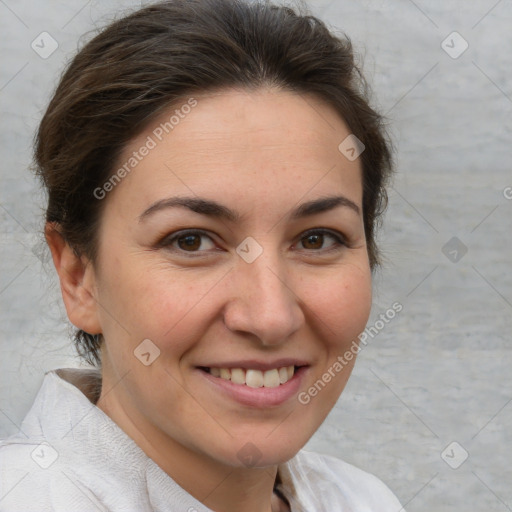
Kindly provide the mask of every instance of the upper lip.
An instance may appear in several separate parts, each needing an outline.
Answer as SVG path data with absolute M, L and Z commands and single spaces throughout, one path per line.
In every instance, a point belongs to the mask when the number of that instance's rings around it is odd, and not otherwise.
M 309 362 L 293 358 L 281 358 L 270 362 L 255 359 L 235 360 L 212 363 L 201 365 L 197 367 L 210 368 L 214 367 L 219 368 L 224 368 L 231 369 L 235 368 L 250 369 L 254 369 L 262 371 L 265 371 L 278 368 L 290 366 L 309 366 Z

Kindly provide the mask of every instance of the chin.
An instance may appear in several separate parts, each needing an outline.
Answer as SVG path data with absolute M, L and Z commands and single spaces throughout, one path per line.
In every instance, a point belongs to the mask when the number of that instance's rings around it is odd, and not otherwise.
M 281 426 L 274 427 L 275 431 L 269 430 L 254 432 L 250 435 L 242 436 L 238 436 L 230 441 L 229 446 L 225 446 L 221 451 L 225 463 L 231 466 L 240 467 L 254 467 L 263 468 L 277 465 L 286 462 L 295 456 L 303 447 L 314 433 L 310 428 L 307 433 L 299 434 L 299 428 L 295 422 L 295 427 L 286 429 Z

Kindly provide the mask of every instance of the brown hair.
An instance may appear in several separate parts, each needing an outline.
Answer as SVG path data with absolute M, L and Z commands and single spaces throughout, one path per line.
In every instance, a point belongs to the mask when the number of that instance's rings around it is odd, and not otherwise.
M 355 61 L 350 40 L 331 33 L 323 22 L 307 13 L 262 1 L 232 0 L 170 0 L 143 8 L 113 23 L 86 44 L 74 58 L 63 75 L 39 127 L 35 145 L 36 170 L 48 192 L 46 221 L 56 223 L 61 234 L 78 255 L 84 255 L 94 263 L 97 251 L 97 235 L 103 204 L 94 194 L 112 175 L 116 161 L 126 144 L 162 111 L 186 95 L 224 88 L 254 89 L 266 85 L 314 95 L 333 107 L 345 121 L 354 135 L 364 143 L 366 150 L 360 155 L 363 172 L 363 215 L 371 270 L 380 262 L 375 240 L 375 229 L 387 204 L 386 185 L 392 169 L 390 145 L 385 134 L 382 117 L 369 106 L 368 88 Z M 99 348 L 102 337 L 79 330 L 74 337 L 78 352 L 91 364 L 100 364 Z

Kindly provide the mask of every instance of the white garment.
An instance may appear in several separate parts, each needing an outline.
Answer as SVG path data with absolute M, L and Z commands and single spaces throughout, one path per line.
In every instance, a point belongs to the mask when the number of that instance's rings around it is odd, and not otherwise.
M 100 409 L 95 405 L 92 390 L 99 376 L 87 370 L 58 370 L 47 373 L 32 407 L 23 422 L 19 433 L 0 442 L 0 512 L 83 512 L 88 511 L 133 512 L 212 512 L 178 485 L 151 459 Z M 403 510 L 395 496 L 379 479 L 336 458 L 301 450 L 296 456 L 278 467 L 282 482 L 280 489 L 290 502 L 292 512 L 398 512 Z

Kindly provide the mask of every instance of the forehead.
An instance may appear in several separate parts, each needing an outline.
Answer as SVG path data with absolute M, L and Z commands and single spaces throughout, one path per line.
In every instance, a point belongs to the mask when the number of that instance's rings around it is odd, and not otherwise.
M 193 96 L 177 103 L 154 120 L 125 149 L 115 168 L 125 165 L 129 170 L 123 181 L 114 191 L 113 196 L 119 196 L 118 201 L 127 201 L 133 206 L 147 204 L 167 196 L 179 194 L 223 197 L 224 202 L 240 202 L 256 198 L 261 206 L 296 204 L 303 196 L 319 196 L 339 191 L 360 205 L 362 192 L 359 159 L 351 162 L 340 153 L 338 146 L 350 133 L 349 128 L 334 109 L 313 96 L 275 90 L 245 91 L 231 90 Z

